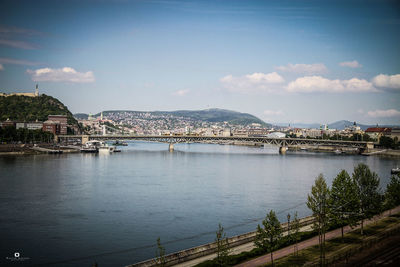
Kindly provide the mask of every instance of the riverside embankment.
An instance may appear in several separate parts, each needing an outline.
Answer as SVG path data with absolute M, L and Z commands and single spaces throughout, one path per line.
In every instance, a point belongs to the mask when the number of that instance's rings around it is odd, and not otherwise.
M 15 155 L 29 155 L 42 154 L 63 153 L 72 153 L 79 152 L 79 147 L 63 146 L 55 145 L 47 143 L 41 143 L 36 145 L 32 144 L 0 144 L 0 156 Z
M 215 258 L 217 249 L 215 241 L 207 244 L 169 254 L 165 256 L 166 266 L 177 266 L 186 267 L 193 266 L 206 260 Z M 238 254 L 244 251 L 249 251 L 255 247 L 253 243 L 256 235 L 256 230 L 245 234 L 235 236 L 228 238 L 228 242 L 230 248 L 234 254 Z M 129 265 L 126 267 L 144 267 L 157 266 L 158 264 L 156 257 L 148 260 Z M 312 216 L 308 216 L 300 219 L 300 226 L 303 231 L 311 229 L 310 225 L 314 222 L 314 218 Z M 286 222 L 281 224 L 282 229 L 288 229 L 288 223 Z M 285 235 L 288 232 L 284 232 Z

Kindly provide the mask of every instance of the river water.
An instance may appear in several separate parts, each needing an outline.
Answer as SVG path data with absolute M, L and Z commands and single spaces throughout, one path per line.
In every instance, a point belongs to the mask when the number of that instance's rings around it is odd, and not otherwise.
M 26 266 L 38 264 L 60 266 L 91 266 L 95 261 L 101 266 L 123 266 L 154 257 L 156 240 L 159 236 L 168 253 L 214 241 L 219 222 L 224 226 L 229 236 L 253 231 L 270 209 L 275 210 L 282 222 L 286 220 L 287 213 L 297 211 L 300 216 L 311 215 L 304 203 L 317 175 L 322 172 L 329 185 L 340 170 L 345 168 L 350 174 L 356 164 L 363 162 L 379 175 L 383 190 L 390 179 L 390 169 L 400 164 L 400 159 L 303 152 L 289 152 L 285 155 L 279 155 L 277 146 L 263 148 L 205 144 L 175 144 L 175 152 L 169 152 L 167 144 L 139 142 L 130 142 L 128 147 L 122 147 L 122 152 L 108 155 L 78 154 L 23 156 L 13 157 L 0 157 L 0 265 L 13 266 Z M 18 262 L 14 256 L 15 251 L 21 254 Z

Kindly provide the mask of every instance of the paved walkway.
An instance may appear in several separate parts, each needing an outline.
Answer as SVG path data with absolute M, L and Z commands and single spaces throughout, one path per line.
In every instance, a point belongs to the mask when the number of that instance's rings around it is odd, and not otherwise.
M 252 267 L 264 265 L 270 262 L 270 253 L 265 255 L 261 256 L 252 260 L 242 263 L 235 266 L 248 267 Z M 293 253 L 293 244 L 292 246 L 286 247 L 274 252 L 273 251 L 273 256 L 274 260 L 284 257 Z M 299 251 L 306 248 L 316 245 L 318 245 L 318 236 L 312 238 L 299 243 L 298 244 L 298 249 Z M 342 236 L 341 235 L 341 228 L 328 232 L 325 236 L 327 240 Z M 382 214 L 380 218 L 388 217 L 390 213 L 391 214 L 400 212 L 400 205 L 390 211 L 386 211 Z M 360 228 L 360 226 L 353 228 L 346 226 L 344 229 L 344 233 L 347 233 L 356 229 Z M 369 224 L 375 221 L 373 217 L 373 219 L 364 221 L 364 226 Z
M 191 267 L 203 262 L 207 260 L 211 260 L 217 257 L 216 253 L 215 253 L 204 256 L 191 260 L 174 265 L 174 266 L 179 267 Z M 232 255 L 240 254 L 242 252 L 251 251 L 254 247 L 255 249 L 254 242 L 250 242 L 231 248 L 230 253 Z M 312 224 L 308 225 L 307 225 L 300 228 L 300 231 L 310 231 L 312 227 Z M 288 231 L 284 231 L 284 235 L 286 235 Z

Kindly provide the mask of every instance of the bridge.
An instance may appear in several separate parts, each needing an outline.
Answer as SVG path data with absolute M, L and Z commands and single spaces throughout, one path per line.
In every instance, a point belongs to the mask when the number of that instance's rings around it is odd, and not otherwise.
M 138 140 L 156 142 L 169 143 L 169 150 L 173 150 L 173 145 L 177 143 L 197 143 L 214 142 L 218 143 L 243 142 L 249 142 L 261 144 L 275 145 L 279 147 L 279 153 L 285 153 L 288 146 L 323 146 L 339 148 L 352 148 L 357 149 L 361 152 L 374 148 L 374 142 L 356 141 L 328 140 L 318 139 L 290 138 L 280 138 L 258 137 L 226 136 L 203 136 L 181 135 L 59 135 L 54 138 L 58 142 L 65 142 L 69 140 L 76 140 L 80 139 L 83 144 L 90 140 Z

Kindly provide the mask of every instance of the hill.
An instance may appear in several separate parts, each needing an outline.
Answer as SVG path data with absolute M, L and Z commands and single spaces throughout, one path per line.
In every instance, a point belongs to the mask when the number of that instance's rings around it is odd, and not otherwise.
M 340 121 L 339 121 L 329 124 L 328 125 L 329 128 L 332 129 L 342 130 L 346 128 L 347 127 L 351 126 L 355 123 L 347 120 L 342 120 Z M 370 127 L 372 126 L 370 125 L 356 124 L 363 130 L 365 130 Z
M 67 115 L 68 120 L 68 124 L 74 125 L 78 125 L 76 120 L 66 106 L 61 102 L 57 99 L 47 95 L 43 94 L 37 97 L 19 96 L 0 96 L 0 121 L 4 121 L 8 119 L 15 121 L 45 121 L 48 119 L 48 115 Z
M 338 121 L 328 124 L 328 128 L 330 129 L 343 130 L 347 127 L 351 126 L 355 123 L 347 120 L 340 120 L 342 121 Z M 319 129 L 322 124 L 318 123 L 312 123 L 308 124 L 300 123 L 295 123 L 290 125 L 293 127 L 300 128 L 314 128 Z M 371 125 L 361 124 L 357 123 L 357 127 L 358 126 L 363 130 L 365 130 L 371 127 L 376 127 L 376 125 Z M 377 127 L 389 127 L 391 128 L 396 127 L 400 127 L 397 125 L 380 125 Z M 275 125 L 282 126 L 288 126 L 288 123 L 278 123 Z
M 149 111 L 151 112 L 143 111 L 119 110 L 113 110 L 103 111 L 103 116 L 107 117 L 111 116 L 116 117 L 135 116 L 139 116 L 144 113 L 151 115 L 153 117 L 164 117 L 179 118 L 184 119 L 189 121 L 204 122 L 227 122 L 234 125 L 248 125 L 254 123 L 258 123 L 264 126 L 271 126 L 260 119 L 250 114 L 246 113 L 242 113 L 234 111 L 222 109 L 208 109 L 204 110 L 188 110 L 166 111 Z M 75 118 L 82 119 L 86 119 L 88 116 L 88 114 L 78 113 L 74 114 Z M 92 116 L 96 117 L 100 116 L 100 112 Z

